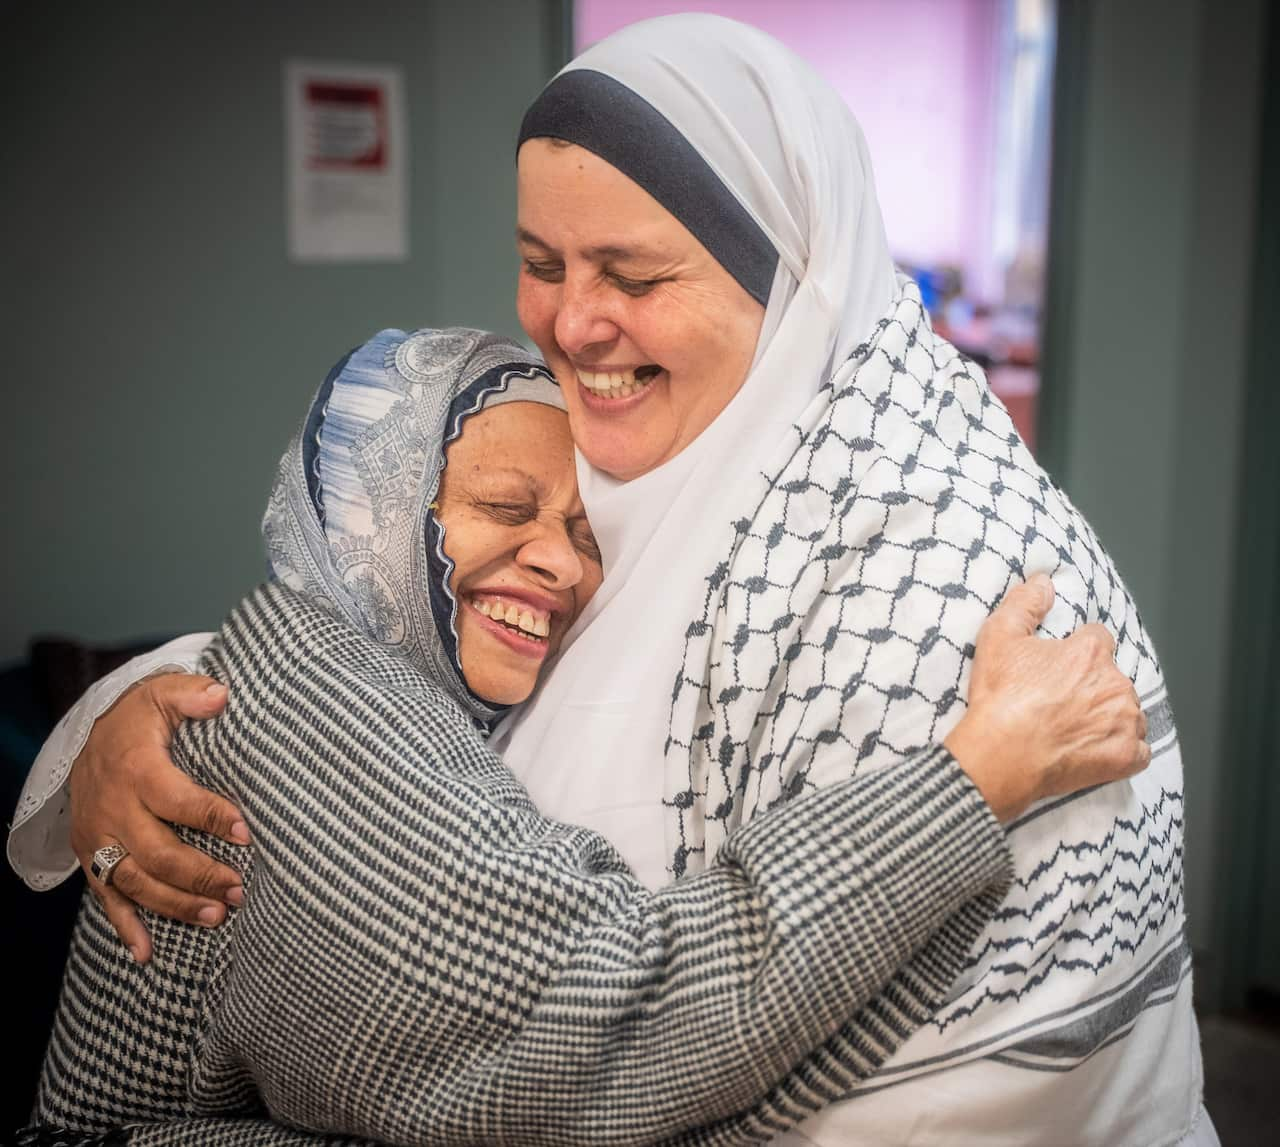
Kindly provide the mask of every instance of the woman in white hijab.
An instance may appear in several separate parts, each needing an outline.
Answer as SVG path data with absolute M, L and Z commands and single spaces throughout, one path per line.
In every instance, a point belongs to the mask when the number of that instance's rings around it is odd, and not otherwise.
M 858 1080 L 856 1041 L 838 1037 L 814 1064 L 796 1111 L 850 1094 L 797 1131 L 796 1142 L 1080 1144 L 1215 1142 L 1200 1101 L 1202 1079 L 1182 903 L 1182 769 L 1160 669 L 1129 595 L 1088 525 L 1032 459 L 978 372 L 932 332 L 915 288 L 891 264 L 862 133 L 836 93 L 800 60 L 759 31 L 711 17 L 683 16 L 637 24 L 584 52 L 550 84 L 525 118 L 520 159 L 521 319 L 566 389 L 585 503 L 604 552 L 606 578 L 537 699 L 502 735 L 504 757 L 544 809 L 603 830 L 653 885 L 698 870 L 731 830 L 773 803 L 855 772 L 889 765 L 960 718 L 969 641 L 1012 577 L 1052 573 L 1059 600 L 1044 628 L 1062 636 L 1084 621 L 1107 625 L 1152 723 L 1156 764 L 1134 780 L 1033 810 L 1010 831 L 1019 877 L 942 1006 L 871 1080 Z M 700 274 L 666 262 L 654 229 L 627 198 L 627 180 L 676 218 L 764 310 L 747 375 L 708 421 L 691 399 L 667 451 L 641 433 L 685 393 L 715 391 L 716 375 L 679 378 L 682 328 L 652 317 L 665 304 L 687 312 Z M 592 273 L 624 277 L 626 302 L 591 284 Z M 619 391 L 601 395 L 600 375 L 640 365 Z M 636 381 L 668 393 L 636 396 Z
M 1010 830 L 1019 880 L 945 1000 L 929 966 L 903 969 L 873 1037 L 844 1031 L 777 1096 L 777 1129 L 844 1097 L 891 1050 L 888 1070 L 796 1133 L 815 1142 L 1173 1142 L 1205 1129 L 1182 924 L 1180 768 L 1157 665 L 1128 596 L 1087 525 L 1032 461 L 980 377 L 930 330 L 913 287 L 894 274 L 860 130 L 832 90 L 769 37 L 729 21 L 689 15 L 637 24 L 586 52 L 549 85 L 525 119 L 520 156 L 521 320 L 564 386 L 579 457 L 579 484 L 605 558 L 606 579 L 532 706 L 501 733 L 506 758 L 547 812 L 602 830 L 651 886 L 700 868 L 728 831 L 770 805 L 842 775 L 885 765 L 943 736 L 959 720 L 976 628 L 1013 579 L 1049 571 L 1061 597 L 1048 631 L 1063 636 L 1084 621 L 1107 625 L 1156 729 L 1156 777 L 1037 807 Z
M 717 17 L 660 18 L 631 26 L 584 52 L 551 83 L 527 115 L 522 130 L 519 236 L 525 264 L 520 287 L 521 319 L 565 388 L 579 459 L 579 483 L 603 556 L 606 579 L 571 636 L 573 655 L 561 659 L 537 700 L 506 735 L 504 752 L 539 800 L 552 799 L 569 818 L 601 804 L 620 804 L 620 785 L 633 790 L 632 806 L 613 828 L 637 873 L 654 885 L 667 880 L 660 760 L 671 714 L 671 686 L 683 657 L 686 628 L 702 612 L 707 576 L 735 547 L 734 523 L 765 493 L 765 478 L 795 447 L 794 427 L 855 369 L 850 355 L 889 310 L 897 289 L 862 133 L 839 97 L 797 58 L 759 31 Z M 540 316 L 539 247 L 551 240 L 550 216 L 579 220 L 591 202 L 566 211 L 558 194 L 546 205 L 541 169 L 556 161 L 547 138 L 573 141 L 640 186 L 734 277 L 741 293 L 759 302 L 758 336 L 727 383 L 668 364 L 693 339 L 665 315 L 661 336 L 644 338 L 636 315 L 603 314 L 623 335 L 603 345 L 596 331 L 570 350 L 564 330 L 573 300 L 556 302 L 557 331 Z M 584 359 L 608 366 L 651 355 L 665 368 L 618 412 L 581 394 Z M 672 407 L 718 388 L 721 401 L 686 414 L 678 437 L 693 439 L 673 456 L 639 445 L 664 384 Z M 631 266 L 616 257 L 605 270 L 639 274 L 647 253 L 636 240 L 635 214 L 616 207 L 625 187 L 602 191 L 592 179 L 583 192 L 631 238 Z M 563 753 L 575 742 L 603 752 Z M 561 163 L 592 161 L 565 151 Z

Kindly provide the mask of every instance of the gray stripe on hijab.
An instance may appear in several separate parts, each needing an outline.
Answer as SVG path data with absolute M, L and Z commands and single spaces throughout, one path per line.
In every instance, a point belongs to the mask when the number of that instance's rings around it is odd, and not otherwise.
M 556 138 L 572 143 L 594 153 L 637 183 L 685 226 L 752 297 L 766 307 L 779 256 L 765 233 L 704 159 L 676 127 L 649 102 L 613 77 L 588 69 L 576 69 L 560 74 L 544 89 L 527 111 L 521 126 L 518 146 L 533 138 Z

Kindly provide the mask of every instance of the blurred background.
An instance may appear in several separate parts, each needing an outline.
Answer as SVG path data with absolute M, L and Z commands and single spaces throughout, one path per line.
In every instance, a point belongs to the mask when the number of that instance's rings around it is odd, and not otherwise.
M 573 0 L 200 0 L 117 4 L 0 0 L 0 111 L 7 141 L 0 170 L 0 330 L 5 350 L 0 450 L 5 536 L 0 602 L 0 746 L 9 808 L 44 731 L 82 684 L 129 650 L 184 631 L 211 628 L 263 571 L 257 526 L 277 458 L 329 364 L 380 328 L 462 323 L 514 333 L 514 139 L 524 106 L 573 51 L 634 20 L 676 10 L 716 11 L 760 26 L 806 56 L 844 95 L 866 131 L 894 256 L 919 280 L 939 325 L 988 375 L 1044 463 L 1090 518 L 1124 572 L 1163 655 L 1187 760 L 1187 894 L 1210 1069 L 1210 1105 L 1225 1144 L 1263 1142 L 1231 1115 L 1272 1101 L 1280 978 L 1280 480 L 1278 373 L 1268 325 L 1280 311 L 1280 11 L 1266 0 Z M 398 69 L 404 170 L 402 250 L 368 259 L 300 254 L 288 221 L 287 74 L 290 60 Z M 14 887 L 4 922 L 40 975 L 56 984 L 62 937 Z

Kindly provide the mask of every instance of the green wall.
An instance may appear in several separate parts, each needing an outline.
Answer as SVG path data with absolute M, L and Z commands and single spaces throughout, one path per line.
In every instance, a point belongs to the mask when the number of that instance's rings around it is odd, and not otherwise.
M 1050 465 L 1115 556 L 1161 652 L 1180 730 L 1187 775 L 1187 872 L 1191 935 L 1202 961 L 1211 967 L 1219 943 L 1213 912 L 1220 849 L 1219 806 L 1226 771 L 1227 701 L 1239 484 L 1257 189 L 1264 0 L 1238 0 L 1226 5 L 1202 0 L 1091 0 L 1064 5 L 1063 51 L 1060 90 L 1069 102 L 1059 139 L 1055 185 L 1060 231 L 1054 237 L 1052 299 L 1044 438 Z
M 19 657 L 34 634 L 59 632 L 99 642 L 210 627 L 263 572 L 257 528 L 276 459 L 331 361 L 378 329 L 459 323 L 518 332 L 513 300 L 514 138 L 523 108 L 559 64 L 565 49 L 563 0 L 190 2 L 68 3 L 63 0 L 8 0 L 0 9 L 0 86 L 7 142 L 0 177 L 0 323 L 5 349 L 0 455 L 4 524 L 0 662 Z M 410 140 L 411 259 L 403 264 L 300 266 L 286 260 L 281 63 L 286 57 L 395 63 L 404 69 Z
M 112 5 L 25 0 L 0 7 L 0 77 L 8 144 L 0 175 L 0 322 L 6 351 L 0 448 L 4 527 L 0 661 L 20 656 L 32 634 L 57 631 L 100 642 L 209 627 L 262 571 L 256 526 L 276 459 L 313 389 L 335 357 L 380 327 L 462 322 L 516 332 L 512 299 L 513 137 L 523 107 L 564 56 L 567 0 L 339 3 L 328 0 Z M 1188 868 L 1192 939 L 1212 965 L 1215 859 L 1231 842 L 1218 828 L 1225 755 L 1238 476 L 1256 180 L 1263 0 L 1071 0 L 1063 5 L 1065 89 L 1074 105 L 1057 145 L 1055 252 L 1045 448 L 1052 466 L 1117 557 L 1161 649 L 1182 733 L 1188 780 Z M 405 71 L 411 142 L 412 259 L 403 265 L 295 267 L 285 260 L 280 64 L 287 57 L 400 63 Z

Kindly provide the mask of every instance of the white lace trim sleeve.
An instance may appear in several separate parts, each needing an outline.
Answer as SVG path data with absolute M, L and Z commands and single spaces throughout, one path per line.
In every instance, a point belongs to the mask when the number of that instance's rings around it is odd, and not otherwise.
M 208 632 L 182 636 L 149 653 L 132 659 L 91 686 L 55 727 L 39 753 L 21 793 L 8 836 L 7 855 L 10 865 L 29 887 L 40 892 L 57 886 L 77 869 L 78 862 L 70 843 L 68 776 L 72 764 L 81 751 L 96 720 L 111 707 L 130 686 L 147 677 L 164 672 L 195 672 L 202 652 L 214 635 Z

